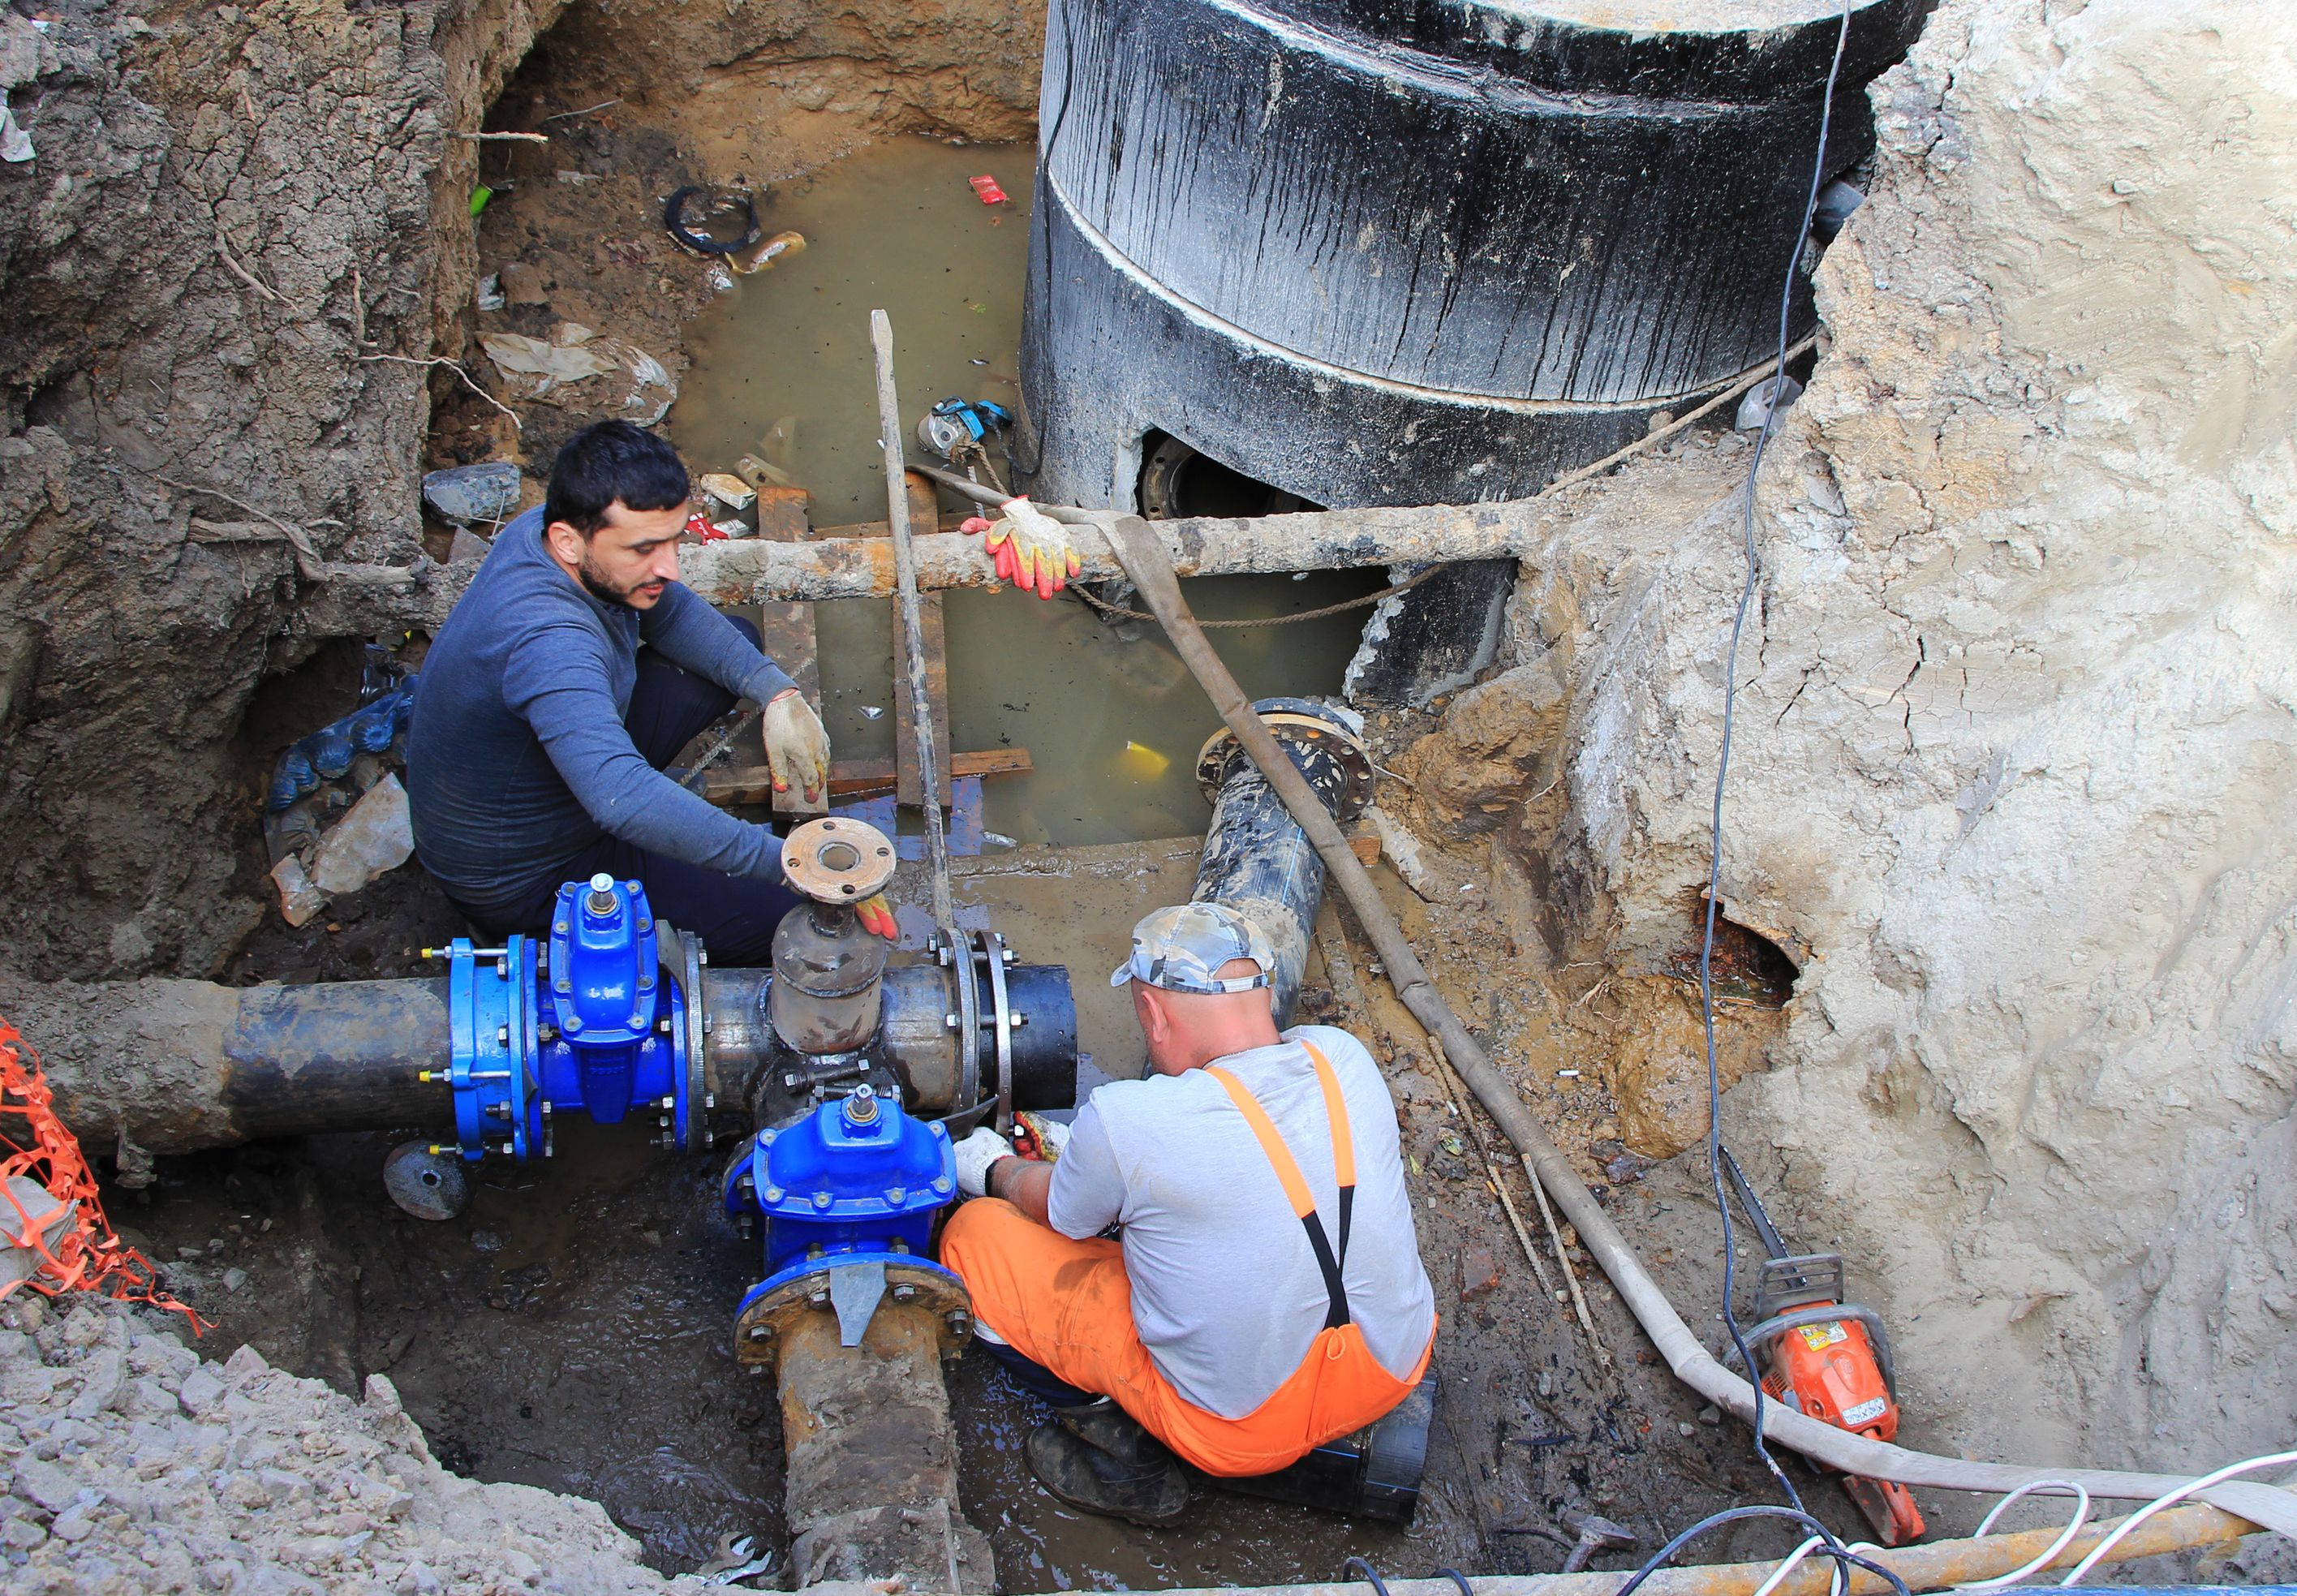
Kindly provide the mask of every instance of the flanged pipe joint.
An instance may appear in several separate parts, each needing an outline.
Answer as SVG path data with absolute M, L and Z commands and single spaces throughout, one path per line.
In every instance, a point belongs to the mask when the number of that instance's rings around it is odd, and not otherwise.
M 1304 833 L 1232 734 L 1224 729 L 1208 740 L 1199 754 L 1196 774 L 1214 809 L 1190 900 L 1222 902 L 1247 916 L 1267 934 L 1276 956 L 1272 998 L 1279 1025 L 1288 1023 L 1297 995 L 1325 878 L 1324 865 Z M 1344 825 L 1359 816 L 1371 797 L 1374 771 L 1362 736 L 1362 718 L 1348 709 L 1300 698 L 1272 697 L 1251 706 L 1338 822 Z

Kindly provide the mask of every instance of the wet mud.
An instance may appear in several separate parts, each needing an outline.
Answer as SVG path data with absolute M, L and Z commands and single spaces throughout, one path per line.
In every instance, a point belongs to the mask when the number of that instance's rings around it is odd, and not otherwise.
M 759 1263 L 715 1207 L 716 1162 L 659 1153 L 632 1130 L 567 1123 L 555 1158 L 529 1166 L 481 1165 L 465 1214 L 425 1223 L 391 1206 L 380 1182 L 391 1135 L 321 1138 L 162 1162 L 155 1187 L 114 1194 L 118 1217 L 216 1326 L 218 1350 L 248 1340 L 277 1363 L 354 1392 L 368 1372 L 388 1372 L 444 1462 L 476 1478 L 526 1483 L 593 1497 L 670 1573 L 695 1568 L 736 1532 L 783 1544 L 780 1420 L 770 1382 L 741 1372 L 729 1342 L 732 1309 Z M 1560 1566 L 1565 1509 L 1592 1509 L 1636 1527 L 1647 1549 L 1699 1513 L 1765 1491 L 1741 1428 L 1708 1419 L 1665 1372 L 1585 1258 L 1571 1254 L 1613 1367 L 1599 1366 L 1568 1310 L 1534 1280 L 1477 1149 L 1499 1141 L 1447 1101 L 1422 1044 L 1347 926 L 1327 907 L 1319 945 L 1348 949 L 1357 986 L 1311 958 L 1302 1016 L 1349 1026 L 1382 1057 L 1397 1103 L 1421 1244 L 1444 1317 L 1436 1361 L 1441 1388 L 1421 1506 L 1408 1528 L 1360 1521 L 1205 1490 L 1180 1525 L 1149 1531 L 1077 1514 L 1036 1487 L 1019 1449 L 1041 1411 L 984 1358 L 948 1364 L 967 1518 L 991 1540 L 1004 1591 L 1256 1584 L 1328 1577 L 1352 1554 L 1395 1574 L 1537 1572 Z M 997 925 L 1025 957 L 1067 963 L 1079 1005 L 1085 1082 L 1139 1073 L 1142 1060 L 1123 994 L 1105 984 L 1140 912 L 1185 896 L 1196 863 L 1194 838 L 960 860 L 956 888 L 964 917 Z M 1539 950 L 1481 935 L 1470 911 L 1421 903 L 1384 869 L 1378 873 L 1454 999 L 1487 1027 L 1524 1089 L 1599 1181 L 1610 1112 L 1601 1080 L 1554 1077 L 1593 1022 L 1555 998 Z M 243 977 L 411 974 L 409 950 L 453 929 L 437 891 L 409 869 L 387 879 L 359 917 L 259 937 L 242 958 Z M 1692 1269 L 1706 1233 L 1687 1162 L 1626 1167 L 1606 1189 L 1633 1234 L 1681 1228 L 1659 1261 Z M 1857 1525 L 1832 1486 L 1808 1477 L 1807 1495 L 1847 1534 Z M 1770 1543 L 1760 1528 L 1715 1543 L 1710 1555 L 1758 1554 Z M 1528 1188 L 1500 1164 L 1519 1213 L 1535 1216 Z M 896 882 L 896 899 L 922 900 L 923 876 L 912 867 Z

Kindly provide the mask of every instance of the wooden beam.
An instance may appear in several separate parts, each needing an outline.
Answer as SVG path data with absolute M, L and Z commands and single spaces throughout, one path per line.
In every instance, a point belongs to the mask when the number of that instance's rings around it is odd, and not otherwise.
M 720 807 L 753 805 L 769 802 L 772 796 L 770 773 L 765 767 L 715 768 L 705 775 L 702 796 Z M 841 799 L 893 790 L 898 775 L 893 761 L 835 761 L 831 771 L 829 796 Z M 949 770 L 952 779 L 1033 772 L 1033 763 L 1029 750 L 1021 746 L 959 753 L 951 756 Z
M 769 600 L 759 604 L 761 637 L 765 652 L 790 675 L 809 703 L 819 713 L 821 705 L 816 626 L 811 603 Z M 808 493 L 803 488 L 762 483 L 757 489 L 758 539 L 771 542 L 801 543 L 809 537 Z M 829 794 L 822 793 L 810 804 L 800 788 L 770 795 L 775 812 L 805 819 L 827 813 Z

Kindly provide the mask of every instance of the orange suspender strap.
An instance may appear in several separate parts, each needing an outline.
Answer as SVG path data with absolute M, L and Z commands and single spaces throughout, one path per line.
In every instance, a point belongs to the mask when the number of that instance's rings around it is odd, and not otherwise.
M 1330 1304 L 1325 1329 L 1339 1328 L 1351 1322 L 1341 1266 L 1346 1253 L 1355 1175 L 1352 1137 L 1338 1079 L 1320 1050 L 1304 1042 L 1317 1074 L 1331 1129 L 1339 1203 L 1339 1247 L 1337 1258 L 1298 1164 L 1261 1105 L 1230 1071 L 1210 1065 L 1206 1072 L 1219 1082 L 1243 1115 L 1277 1176 L 1296 1214 L 1300 1219 L 1327 1287 Z

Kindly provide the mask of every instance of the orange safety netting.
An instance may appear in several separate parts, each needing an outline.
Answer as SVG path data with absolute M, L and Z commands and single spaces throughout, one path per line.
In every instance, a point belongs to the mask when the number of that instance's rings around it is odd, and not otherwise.
M 37 1249 L 40 1260 L 28 1277 L 0 1284 L 0 1301 L 22 1286 L 53 1297 L 69 1291 L 95 1291 L 117 1300 L 144 1303 L 185 1314 L 197 1335 L 208 1326 L 193 1310 L 159 1289 L 152 1263 L 114 1233 L 103 1213 L 99 1187 L 73 1134 L 52 1110 L 53 1095 L 36 1053 L 4 1018 L 0 1018 L 0 1250 L 10 1242 Z M 12 1187 L 18 1176 L 37 1183 L 53 1201 L 28 1208 Z

